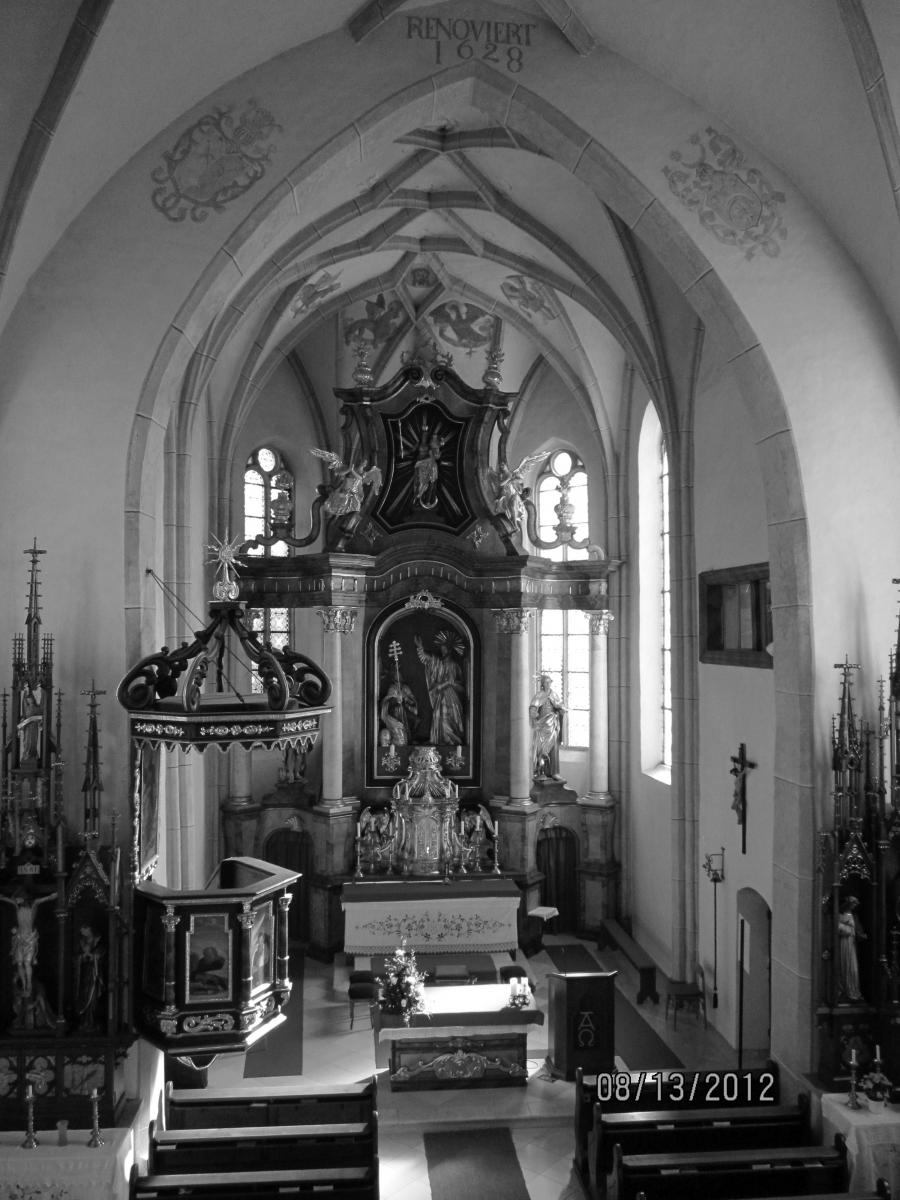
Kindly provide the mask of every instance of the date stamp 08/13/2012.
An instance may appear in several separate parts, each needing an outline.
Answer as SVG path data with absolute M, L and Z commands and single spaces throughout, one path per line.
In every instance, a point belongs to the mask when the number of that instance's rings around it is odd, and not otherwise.
M 701 1071 L 681 1073 L 676 1071 L 606 1072 L 597 1075 L 597 1100 L 601 1103 L 615 1102 L 626 1103 L 656 1102 L 661 1108 L 675 1108 L 679 1106 L 713 1106 L 719 1104 L 757 1105 L 777 1102 L 777 1087 L 774 1072 L 756 1071 Z

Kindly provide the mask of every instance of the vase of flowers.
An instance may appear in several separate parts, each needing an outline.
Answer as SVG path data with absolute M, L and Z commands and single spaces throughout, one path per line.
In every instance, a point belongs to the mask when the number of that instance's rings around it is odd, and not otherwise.
M 407 1026 L 413 1014 L 425 1012 L 424 984 L 427 977 L 426 973 L 419 970 L 414 950 L 408 949 L 404 938 L 401 944 L 385 962 L 384 975 L 376 980 L 379 986 L 379 1005 L 382 1012 L 399 1015 Z
M 880 1070 L 880 1063 L 875 1063 L 875 1069 L 862 1077 L 859 1084 L 859 1088 L 866 1096 L 869 1109 L 873 1111 L 882 1111 L 891 1094 L 892 1086 L 891 1082 L 885 1074 Z

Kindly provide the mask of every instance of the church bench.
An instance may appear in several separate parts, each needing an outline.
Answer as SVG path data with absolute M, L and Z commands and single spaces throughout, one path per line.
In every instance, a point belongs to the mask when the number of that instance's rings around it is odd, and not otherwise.
M 176 1200 L 264 1200 L 269 1197 L 321 1200 L 379 1200 L 378 1161 L 368 1167 L 353 1166 L 325 1169 L 256 1170 L 153 1175 L 140 1176 L 135 1166 L 130 1179 L 129 1200 Z
M 779 1107 L 780 1081 L 777 1064 L 770 1061 L 765 1067 L 740 1070 L 675 1070 L 620 1072 L 601 1076 L 587 1075 L 578 1067 L 575 1073 L 574 1149 L 574 1168 L 586 1190 L 602 1191 L 603 1174 L 598 1174 L 597 1153 L 595 1149 L 599 1122 L 609 1114 L 674 1110 L 707 1113 L 713 1117 L 724 1116 L 735 1109 L 753 1106 L 773 1109 Z
M 876 1190 L 863 1192 L 839 1192 L 817 1193 L 812 1195 L 806 1194 L 806 1200 L 891 1200 L 892 1191 L 886 1180 L 879 1178 L 876 1182 Z M 789 1200 L 786 1196 L 761 1195 L 752 1200 Z M 653 1200 L 643 1192 L 639 1192 L 636 1200 Z
M 158 1130 L 152 1121 L 149 1130 L 148 1173 L 152 1175 L 210 1171 L 305 1168 L 326 1168 L 336 1166 L 371 1166 L 377 1151 L 377 1126 L 373 1119 L 367 1122 L 197 1129 L 166 1131 Z
M 843 1137 L 837 1133 L 833 1148 L 819 1146 L 775 1147 L 760 1149 L 711 1150 L 690 1153 L 623 1155 L 618 1145 L 614 1149 L 613 1170 L 617 1200 L 636 1200 L 642 1191 L 647 1200 L 732 1200 L 763 1195 L 808 1195 L 812 1192 L 846 1192 L 848 1181 L 846 1147 Z
M 624 1155 L 640 1153 L 685 1153 L 710 1149 L 748 1149 L 807 1145 L 812 1141 L 808 1096 L 802 1095 L 795 1106 L 764 1105 L 738 1108 L 651 1110 L 647 1111 L 603 1113 L 599 1104 L 595 1107 L 592 1174 L 609 1173 L 613 1160 L 613 1146 L 618 1145 Z
M 636 1004 L 641 1005 L 648 996 L 655 1003 L 659 1003 L 659 996 L 656 984 L 656 965 L 650 957 L 634 940 L 618 922 L 612 919 L 603 919 L 600 923 L 597 947 L 601 951 L 611 948 L 618 950 L 628 959 L 638 972 L 639 978 L 639 986 Z
M 343 1085 L 307 1085 L 285 1084 L 231 1088 L 175 1089 L 168 1083 L 164 1094 L 162 1123 L 166 1130 L 242 1126 L 321 1124 L 352 1121 L 371 1121 L 376 1109 L 376 1083 L 374 1078 L 360 1083 Z

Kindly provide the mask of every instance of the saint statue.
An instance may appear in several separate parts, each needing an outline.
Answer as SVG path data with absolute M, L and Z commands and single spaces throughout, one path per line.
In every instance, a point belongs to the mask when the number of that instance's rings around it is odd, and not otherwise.
M 842 1002 L 861 1002 L 863 998 L 860 989 L 857 942 L 867 938 L 856 914 L 859 903 L 858 898 L 851 895 L 843 902 L 838 919 L 839 953 L 839 995 Z
M 442 438 L 435 432 L 428 436 L 427 423 L 423 429 L 414 466 L 414 483 L 413 496 L 415 504 L 423 508 L 430 509 L 437 505 L 438 464 L 440 460 L 443 446 L 449 439 L 449 435 Z
M 357 513 L 361 510 L 366 486 L 370 486 L 376 496 L 381 489 L 382 473 L 377 466 L 364 464 L 358 468 L 351 463 L 347 464 L 334 452 L 317 448 L 309 448 L 311 453 L 327 462 L 334 477 L 334 481 L 323 506 L 326 512 L 333 516 L 345 516 Z
M 40 757 L 40 741 L 43 723 L 43 717 L 41 709 L 41 699 L 29 683 L 24 683 L 22 692 L 21 716 L 17 726 L 19 741 L 20 763 L 36 759 Z
M 96 1032 L 101 1027 L 100 1018 L 100 1007 L 104 991 L 104 969 L 105 949 L 102 944 L 100 935 L 88 922 L 80 926 L 76 981 L 76 1007 L 78 1028 L 85 1032 Z
M 565 710 L 560 697 L 552 688 L 552 677 L 546 673 L 540 675 L 540 686 L 532 698 L 529 707 L 529 716 L 532 732 L 532 756 L 533 774 L 535 778 L 558 778 L 558 747 L 562 730 L 562 720 Z
M 465 683 L 462 666 L 458 660 L 465 651 L 461 639 L 455 638 L 451 630 L 445 628 L 438 633 L 434 640 L 438 653 L 430 653 L 425 650 L 420 636 L 415 637 L 417 654 L 425 669 L 426 684 L 432 711 L 430 741 L 432 745 L 459 745 L 466 744 L 464 705 L 465 699 Z

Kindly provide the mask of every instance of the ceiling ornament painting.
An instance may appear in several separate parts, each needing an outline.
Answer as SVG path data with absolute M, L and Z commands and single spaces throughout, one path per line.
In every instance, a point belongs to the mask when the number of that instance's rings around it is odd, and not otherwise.
M 490 345 L 495 335 L 495 330 L 498 323 L 496 318 L 477 305 L 453 300 L 448 300 L 434 308 L 428 316 L 438 338 L 446 344 L 465 351 L 470 357 L 476 349 L 482 349 Z
M 264 176 L 275 147 L 268 139 L 273 132 L 283 130 L 272 114 L 250 99 L 239 116 L 234 117 L 234 106 L 215 109 L 195 122 L 180 136 L 172 149 L 163 153 L 163 165 L 151 171 L 151 178 L 157 186 L 151 194 L 151 202 L 169 221 L 180 222 L 188 215 L 196 222 L 205 221 L 210 211 L 221 212 L 229 202 L 242 195 Z
M 688 208 L 696 211 L 701 224 L 721 242 L 740 247 L 749 261 L 761 249 L 768 257 L 777 257 L 780 252 L 779 239 L 783 241 L 788 236 L 778 208 L 786 201 L 785 194 L 773 188 L 760 170 L 746 165 L 743 153 L 731 138 L 708 126 L 704 133 L 696 133 L 688 139 L 692 149 L 686 152 L 674 149 L 669 156 L 678 166 L 664 166 L 663 171 L 672 192 Z
M 553 306 L 549 289 L 535 279 L 519 274 L 506 276 L 501 285 L 502 294 L 510 304 L 516 307 L 530 319 L 540 316 L 545 321 L 552 321 L 556 319 L 556 313 Z

